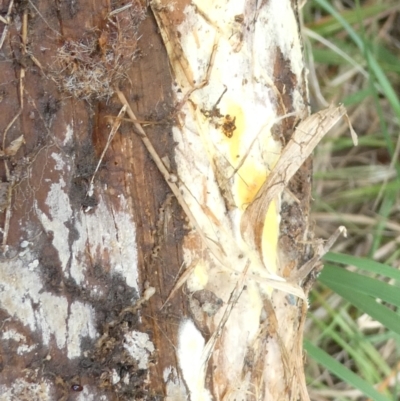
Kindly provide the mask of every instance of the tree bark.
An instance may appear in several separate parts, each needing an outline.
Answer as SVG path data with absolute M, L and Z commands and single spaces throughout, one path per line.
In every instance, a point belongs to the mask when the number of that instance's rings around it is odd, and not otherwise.
M 265 204 L 265 213 L 257 209 L 257 219 L 245 212 L 261 198 L 263 187 L 300 120 L 308 117 L 308 102 L 296 3 L 288 0 L 216 2 L 154 0 L 149 8 L 140 2 L 30 1 L 1 2 L 2 27 L 0 128 L 3 133 L 1 154 L 2 242 L 0 300 L 1 340 L 0 400 L 308 400 L 303 371 L 302 337 L 310 279 L 290 279 L 312 256 L 308 216 L 310 197 L 311 160 L 307 159 L 287 185 Z

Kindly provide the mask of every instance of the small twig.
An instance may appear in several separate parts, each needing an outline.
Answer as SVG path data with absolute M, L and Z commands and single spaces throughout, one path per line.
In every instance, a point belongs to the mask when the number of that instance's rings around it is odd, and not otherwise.
M 193 226 L 195 227 L 204 242 L 213 254 L 223 265 L 224 256 L 221 247 L 209 240 L 204 234 L 202 229 L 183 197 L 176 182 L 176 176 L 173 177 L 157 153 L 142 127 L 139 123 L 133 122 L 134 125 L 144 145 L 167 183 Z M 116 93 L 122 104 L 127 106 L 127 113 L 133 121 L 136 121 L 137 119 L 126 98 L 121 91 L 117 90 Z
M 106 323 L 103 329 L 103 335 L 97 340 L 96 345 L 98 348 L 102 346 L 109 336 L 109 329 L 114 327 L 122 321 L 127 313 L 136 314 L 143 304 L 149 300 L 155 293 L 155 287 L 148 287 L 143 293 L 142 297 L 136 301 L 133 305 L 127 307 L 120 311 L 116 319 L 110 322 Z
M 5 253 L 7 249 L 7 243 L 10 225 L 11 215 L 12 206 L 11 205 L 12 197 L 12 193 L 14 184 L 14 180 L 11 180 L 8 187 L 7 192 L 7 204 L 6 209 L 4 226 L 2 232 L 3 230 L 2 247 L 2 252 Z M 8 167 L 6 161 L 5 163 L 6 167 Z M 8 174 L 6 175 L 9 175 L 9 171 Z
M 180 110 L 183 106 L 189 99 L 193 92 L 194 92 L 208 85 L 212 69 L 215 59 L 217 47 L 217 41 L 215 41 L 210 57 L 205 77 L 201 83 L 195 86 L 186 93 L 181 101 L 177 104 L 175 113 Z
M 182 286 L 187 280 L 191 273 L 192 273 L 198 262 L 198 260 L 195 260 L 191 265 L 187 267 L 180 277 L 179 277 L 170 293 L 165 301 L 161 307 L 160 309 L 161 311 L 164 307 L 173 296 Z
M 234 289 L 231 294 L 224 312 L 216 330 L 214 332 L 206 344 L 203 351 L 202 356 L 202 363 L 203 369 L 206 369 L 208 361 L 215 347 L 216 343 L 222 332 L 231 313 L 233 308 L 239 299 L 244 289 L 246 276 L 250 267 L 250 261 L 248 261 L 245 267 L 241 273 L 237 281 Z
M 132 2 L 112 11 L 108 14 L 108 17 L 110 17 L 126 10 L 132 7 L 133 5 L 133 3 Z
M 301 401 L 311 401 L 307 389 L 307 385 L 304 371 L 303 348 L 304 327 L 307 315 L 308 309 L 308 305 L 307 301 L 303 300 L 301 306 L 300 322 L 297 330 L 298 334 L 294 350 L 295 360 L 294 358 L 295 365 L 294 367 L 300 387 Z
M 87 194 L 88 195 L 90 196 L 93 192 L 93 184 L 95 177 L 96 174 L 102 162 L 106 152 L 120 126 L 121 123 L 127 109 L 127 105 L 123 105 L 117 117 L 114 122 L 109 135 L 105 146 L 100 157 L 94 172 L 92 176 L 89 184 L 89 188 Z
M 9 130 L 22 113 L 22 109 L 20 108 L 16 115 L 13 118 L 7 126 L 4 131 L 3 136 L 2 145 L 2 149 L 3 151 L 6 147 L 6 137 Z
M 331 235 L 325 243 L 325 244 L 318 246 L 314 256 L 307 262 L 301 267 L 292 274 L 290 278 L 290 282 L 297 283 L 304 280 L 314 268 L 320 261 L 325 254 L 331 249 L 333 245 L 342 233 L 345 237 L 347 234 L 346 228 L 343 226 L 339 226 L 335 233 Z
M 22 46 L 21 52 L 23 57 L 27 54 L 26 47 L 27 42 L 28 22 L 28 10 L 29 9 L 25 8 L 23 15 L 21 31 Z M 24 83 L 25 75 L 26 71 L 24 67 L 21 67 L 20 71 L 19 86 L 20 107 L 22 111 L 24 104 Z
M 0 50 L 1 50 L 7 34 L 11 20 L 11 14 L 13 6 L 14 0 L 11 0 L 9 4 L 8 10 L 6 16 L 3 18 L 2 16 L 2 21 L 5 25 L 4 29 L 3 30 L 2 35 L 0 39 Z
M 125 118 L 122 120 L 136 123 L 138 123 L 146 126 L 149 125 L 164 125 L 168 123 L 168 121 L 164 120 L 157 121 L 145 120 L 133 120 L 130 118 Z M 113 118 L 115 118 L 112 116 L 107 116 Z
M 11 216 L 11 200 L 12 196 L 13 184 L 8 165 L 7 161 L 5 159 L 4 164 L 6 172 L 7 181 L 10 183 L 7 194 L 8 204 L 6 208 L 5 223 L 4 222 L 2 243 L 3 253 L 5 249 L 8 237 L 9 227 Z M 19 86 L 20 109 L 11 121 L 7 126 L 3 134 L 2 145 L 2 150 L 5 151 L 6 147 L 6 140 L 7 134 L 9 130 L 22 113 L 23 109 L 24 101 L 23 103 L 24 84 L 25 70 L 22 66 L 20 71 Z M 22 45 L 22 54 L 25 55 L 26 53 L 27 33 L 27 29 L 28 15 L 27 10 L 24 11 L 21 31 Z M 12 1 L 10 4 L 9 10 L 12 5 Z
M 46 19 L 43 16 L 38 9 L 31 0 L 28 0 L 30 4 L 46 24 L 56 35 L 61 36 L 63 36 L 60 33 L 50 26 Z
M 30 59 L 31 57 L 32 62 L 41 70 L 41 72 L 45 78 L 49 79 L 49 77 L 45 72 L 43 67 L 40 62 L 33 54 L 29 53 L 28 52 Z M 51 80 L 57 84 L 57 81 L 53 78 L 55 77 L 50 77 Z
M 276 316 L 274 308 L 270 299 L 266 298 L 263 302 L 266 313 L 268 317 L 268 330 L 269 334 L 276 339 L 281 355 L 282 362 L 284 375 L 286 383 L 288 384 L 289 378 L 293 377 L 293 372 L 292 367 L 290 361 L 289 353 L 285 345 L 281 335 L 279 331 L 279 325 L 277 316 Z

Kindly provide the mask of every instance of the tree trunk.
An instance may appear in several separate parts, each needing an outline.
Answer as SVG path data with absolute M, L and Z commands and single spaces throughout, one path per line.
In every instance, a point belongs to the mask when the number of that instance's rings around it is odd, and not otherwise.
M 289 174 L 277 179 L 277 192 L 269 191 L 281 154 L 299 121 L 308 115 L 308 100 L 295 0 L 243 1 L 180 1 L 154 0 L 148 9 L 137 0 L 127 3 L 101 1 L 2 1 L 1 6 L 1 101 L 2 247 L 0 295 L 1 349 L 0 400 L 308 400 L 303 371 L 302 336 L 309 280 L 291 279 L 312 254 L 308 227 L 311 163 L 308 159 L 289 182 Z

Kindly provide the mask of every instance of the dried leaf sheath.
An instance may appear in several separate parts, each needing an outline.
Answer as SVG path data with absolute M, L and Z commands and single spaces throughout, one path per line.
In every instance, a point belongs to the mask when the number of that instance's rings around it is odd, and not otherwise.
M 210 333 L 211 339 L 206 344 L 203 336 L 195 334 L 191 320 L 182 321 L 177 354 L 183 378 L 193 400 L 222 399 L 289 399 L 288 387 L 292 389 L 292 397 L 296 398 L 303 384 L 297 361 L 302 356 L 298 340 L 299 316 L 303 313 L 301 306 L 289 293 L 305 296 L 296 283 L 288 283 L 282 278 L 285 267 L 280 260 L 281 193 L 289 178 L 266 202 L 254 198 L 263 192 L 269 177 L 276 177 L 275 169 L 282 169 L 282 152 L 286 139 L 285 129 L 293 127 L 296 119 L 284 117 L 307 115 L 304 86 L 303 63 L 296 19 L 290 1 L 275 1 L 265 2 L 176 2 L 153 1 L 152 8 L 168 53 L 175 83 L 177 118 L 173 131 L 176 147 L 177 182 L 185 203 L 195 218 L 197 231 L 188 235 L 184 242 L 186 266 L 191 266 L 192 271 L 187 280 L 187 294 L 209 293 L 224 302 L 224 306 L 209 314 L 189 295 L 189 301 L 195 323 L 205 333 Z M 221 247 L 222 257 L 217 260 L 208 248 L 207 242 Z M 248 213 L 259 209 L 260 225 Z M 269 299 L 273 288 L 280 288 L 278 299 Z M 245 219 L 249 223 L 244 229 L 251 237 L 241 235 Z M 259 247 L 252 236 L 257 227 Z M 305 159 L 310 152 L 305 150 L 299 157 Z M 190 345 L 186 339 L 189 335 L 195 338 Z M 270 313 L 285 304 L 284 309 Z M 302 163 L 297 163 L 292 176 Z M 281 377 L 290 377 L 291 384 Z M 271 365 L 276 374 L 271 375 Z M 248 268 L 248 273 L 239 275 Z M 254 206 L 261 203 L 266 207 Z
M 262 239 L 264 227 L 266 223 L 265 218 L 268 212 L 270 205 L 276 197 L 280 195 L 293 176 L 308 157 L 309 157 L 316 146 L 327 132 L 346 114 L 346 110 L 343 105 L 338 107 L 332 106 L 309 117 L 297 126 L 292 137 L 283 150 L 281 155 L 277 163 L 272 171 L 245 212 L 241 222 L 242 232 L 250 242 L 254 244 L 257 249 L 261 250 L 262 246 Z

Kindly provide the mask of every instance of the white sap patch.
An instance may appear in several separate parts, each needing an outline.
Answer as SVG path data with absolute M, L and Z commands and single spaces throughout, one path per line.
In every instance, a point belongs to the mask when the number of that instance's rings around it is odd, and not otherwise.
M 139 369 L 148 369 L 149 357 L 155 350 L 153 343 L 151 342 L 147 333 L 136 331 L 132 331 L 132 332 L 125 334 L 124 348 L 128 351 L 131 356 L 138 362 Z
M 192 321 L 188 319 L 182 322 L 179 330 L 178 349 L 178 358 L 180 367 L 186 384 L 190 392 L 190 397 L 191 401 L 211 401 L 212 399 L 210 393 L 205 387 L 205 378 L 202 360 L 202 356 L 205 344 L 205 341 L 199 330 L 197 329 Z
M 274 0 L 267 2 L 264 13 L 268 19 L 268 36 L 264 37 L 264 42 L 270 40 L 274 42 L 270 44 L 278 45 L 287 61 L 290 62 L 290 70 L 300 78 L 304 67 L 302 51 L 298 30 L 298 23 L 294 14 L 292 5 L 290 1 Z M 286 19 L 272 18 L 267 17 L 271 15 L 277 16 L 280 15 L 284 15 Z M 293 43 L 287 40 L 287 36 L 293 38 Z M 287 31 L 291 29 L 291 33 Z
M 13 383 L 11 387 L 8 387 L 4 385 L 0 385 L 0 401 L 21 401 L 25 400 L 34 401 L 52 401 L 53 399 L 50 384 L 45 381 L 39 382 L 28 382 L 18 377 Z
M 209 278 L 208 273 L 209 267 L 207 262 L 203 260 L 199 260 L 186 282 L 187 287 L 191 293 L 192 292 L 203 290 L 206 286 Z
M 165 401 L 186 401 L 188 398 L 187 392 L 184 383 L 180 380 L 174 367 L 171 366 L 164 369 L 163 375 L 164 381 L 166 384 L 165 389 L 166 387 L 166 396 Z
M 242 240 L 240 225 L 243 202 L 247 202 L 241 189 L 244 180 L 242 172 L 247 175 L 253 169 L 255 177 L 261 172 L 259 179 L 265 179 L 262 174 L 273 167 L 281 151 L 281 143 L 272 136 L 270 131 L 277 118 L 274 104 L 270 101 L 274 96 L 273 71 L 271 59 L 276 57 L 276 47 L 281 45 L 268 32 L 280 21 L 267 21 L 268 14 L 264 3 L 255 7 L 249 7 L 244 0 L 215 2 L 195 0 L 195 5 L 187 5 L 184 10 L 185 17 L 177 28 L 181 34 L 179 42 L 190 67 L 183 72 L 179 63 L 172 61 L 179 89 L 184 93 L 192 88 L 187 82 L 186 70 L 190 71 L 197 84 L 204 80 L 212 57 L 214 61 L 210 69 L 209 84 L 191 94 L 191 99 L 197 106 L 196 110 L 187 102 L 181 107 L 184 117 L 178 126 L 173 127 L 174 138 L 177 143 L 175 158 L 183 196 L 204 236 L 212 243 L 222 244 L 225 254 L 235 261 L 235 267 L 240 272 L 245 264 L 237 265 L 237 253 L 248 254 L 251 250 Z M 221 115 L 229 115 L 235 118 L 236 128 L 231 141 L 221 130 L 221 120 L 209 118 L 203 110 L 211 111 L 217 102 Z M 231 221 L 222 195 L 221 184 L 231 187 L 232 201 L 240 210 L 239 217 Z M 201 276 L 191 276 L 193 288 L 202 283 L 193 280 Z M 243 24 L 235 22 L 240 14 L 245 19 Z M 238 174 L 233 168 L 243 168 Z M 249 188 L 258 183 L 249 182 Z M 277 4 L 282 0 L 270 0 Z M 253 257 L 252 270 L 256 264 Z M 213 250 L 214 256 L 222 260 Z

